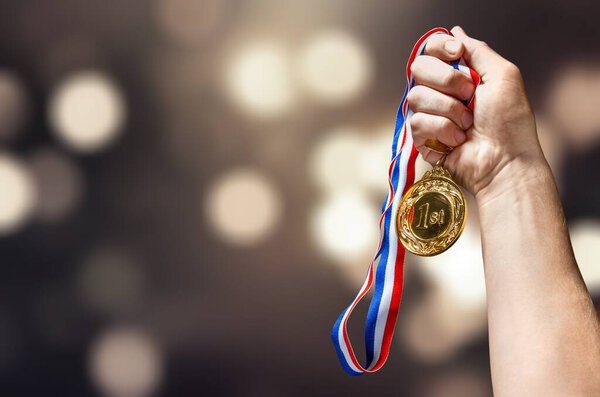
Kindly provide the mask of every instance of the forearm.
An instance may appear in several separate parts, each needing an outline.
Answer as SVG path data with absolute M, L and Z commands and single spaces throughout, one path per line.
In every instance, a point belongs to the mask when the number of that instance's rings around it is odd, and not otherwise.
M 517 67 L 503 58 L 484 43 L 469 36 L 460 28 L 454 27 L 451 35 L 435 35 L 426 43 L 425 56 L 418 56 L 411 65 L 411 73 L 418 86 L 409 91 L 408 102 L 414 113 L 411 119 L 411 131 L 415 145 L 427 161 L 435 164 L 442 154 L 432 152 L 427 146 L 428 139 L 434 139 L 454 149 L 447 153 L 444 164 L 464 187 L 476 195 L 480 215 L 488 304 L 491 367 L 494 390 L 497 396 L 600 396 L 600 335 L 598 318 L 574 259 L 557 190 L 550 170 L 542 155 L 535 129 L 535 119 L 526 92 L 522 76 Z M 476 86 L 445 62 L 458 59 L 462 56 L 466 64 L 480 75 L 480 84 Z M 473 96 L 472 109 L 468 109 L 459 101 Z
M 481 191 L 478 196 L 486 279 L 492 376 L 496 395 L 502 396 L 535 395 L 553 396 L 600 395 L 600 334 L 597 316 L 573 255 L 557 190 L 549 166 L 541 159 L 528 164 L 511 163 L 498 175 L 494 184 Z

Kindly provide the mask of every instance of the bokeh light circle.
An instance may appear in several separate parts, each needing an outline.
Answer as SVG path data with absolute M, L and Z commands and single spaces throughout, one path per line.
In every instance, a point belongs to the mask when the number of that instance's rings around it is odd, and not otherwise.
M 313 150 L 309 160 L 309 171 L 312 178 L 318 186 L 328 192 L 344 189 L 357 189 L 382 194 L 387 193 L 389 188 L 388 173 L 391 160 L 391 145 L 393 134 L 393 127 L 383 129 L 376 134 L 366 135 L 358 128 L 347 126 L 342 126 L 324 134 Z M 432 167 L 419 156 L 416 163 L 416 179 L 420 178 L 425 171 Z
M 227 81 L 228 89 L 233 101 L 243 110 L 254 116 L 265 117 L 273 117 L 281 115 L 290 110 L 294 97 L 294 86 L 291 73 L 289 57 L 284 47 L 277 43 L 271 42 L 261 42 L 249 45 L 235 54 L 227 71 Z
M 393 136 L 393 125 L 389 128 L 385 128 L 380 132 L 372 136 L 365 137 L 362 150 L 358 158 L 352 159 L 358 166 L 358 174 L 365 185 L 377 192 L 382 193 L 387 192 L 389 188 L 388 179 L 388 173 L 391 160 L 391 144 Z
M 278 191 L 268 179 L 259 172 L 250 168 L 240 168 L 229 171 L 214 182 L 210 189 L 205 202 L 205 214 L 216 232 L 226 241 L 235 245 L 252 245 L 267 237 L 274 229 L 280 219 L 282 208 L 282 202 Z
M 453 246 L 445 252 L 437 256 L 425 258 L 421 257 L 417 258 L 419 268 L 423 273 L 436 287 L 446 290 L 454 305 L 466 309 L 484 307 L 486 300 L 486 294 L 483 261 L 479 229 L 477 224 L 478 220 L 475 214 L 472 210 L 468 217 L 465 230 Z
M 365 187 L 365 181 L 361 178 L 366 174 L 362 167 L 365 162 L 365 154 L 366 141 L 359 132 L 358 130 L 347 127 L 341 127 L 325 135 L 325 136 L 312 152 L 309 164 L 311 176 L 319 186 L 329 191 L 340 189 L 361 187 Z M 385 183 L 387 173 L 385 171 L 381 176 Z M 373 155 L 367 151 L 367 155 Z M 369 175 L 369 178 L 374 176 Z
M 162 353 L 156 341 L 142 330 L 130 327 L 116 327 L 100 335 L 91 348 L 89 356 L 89 367 L 91 378 L 104 395 L 111 397 L 148 397 L 154 395 L 162 380 L 164 367 Z
M 300 53 L 299 58 L 299 71 L 300 79 L 307 91 L 323 102 L 330 104 L 342 104 L 354 99 L 364 92 L 372 79 L 373 63 L 371 56 L 362 42 L 349 32 L 331 29 L 320 32 L 310 39 Z
M 588 221 L 583 221 L 575 224 L 571 227 L 571 238 L 574 252 L 582 275 L 591 294 L 596 294 L 600 293 L 600 268 L 598 260 L 600 256 L 600 222 Z
M 49 107 L 49 120 L 54 131 L 61 140 L 70 148 L 76 151 L 84 153 L 94 152 L 103 149 L 115 141 L 118 136 L 122 131 L 126 111 L 124 98 L 120 90 L 113 80 L 103 73 L 95 71 L 83 71 L 70 76 L 60 83 L 52 94 Z
M 597 110 L 597 105 L 600 100 L 600 64 L 573 64 L 563 68 L 553 81 L 549 82 L 550 88 L 546 100 L 547 113 L 557 132 L 563 135 L 572 146 L 577 149 L 585 149 L 598 142 L 600 138 L 598 132 L 600 128 L 600 114 Z
M 423 298 L 415 304 L 406 307 L 405 318 L 402 324 L 401 341 L 405 348 L 416 358 L 423 362 L 430 363 L 438 363 L 449 360 L 463 347 L 485 332 L 486 320 L 486 306 L 472 307 L 461 306 L 447 290 L 436 286 L 428 290 Z
M 39 199 L 37 203 L 36 214 L 40 220 L 48 222 L 53 222 L 61 220 L 70 213 L 78 206 L 83 194 L 83 176 L 80 170 L 74 162 L 65 155 L 55 149 L 49 147 L 45 147 L 37 150 L 29 157 L 29 165 L 34 178 Z
M 373 205 L 360 193 L 351 191 L 339 191 L 328 196 L 316 209 L 311 220 L 311 229 L 313 237 L 324 253 L 334 260 L 340 263 L 353 263 L 356 258 L 363 260 L 371 254 L 375 248 L 379 233 L 377 225 L 378 213 L 377 208 Z
M 0 235 L 16 231 L 30 218 L 35 208 L 37 200 L 37 195 L 34 180 L 28 167 L 19 160 L 7 154 L 0 154 Z

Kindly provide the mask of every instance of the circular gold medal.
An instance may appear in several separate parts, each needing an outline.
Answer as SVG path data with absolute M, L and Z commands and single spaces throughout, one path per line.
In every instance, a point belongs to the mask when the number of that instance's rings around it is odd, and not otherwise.
M 456 183 L 452 181 L 450 173 L 442 167 L 437 166 L 425 173 L 421 180 L 413 185 L 402 198 L 396 219 L 396 226 L 399 239 L 407 250 L 417 255 L 424 256 L 432 256 L 440 254 L 452 246 L 464 229 L 467 210 L 465 197 Z

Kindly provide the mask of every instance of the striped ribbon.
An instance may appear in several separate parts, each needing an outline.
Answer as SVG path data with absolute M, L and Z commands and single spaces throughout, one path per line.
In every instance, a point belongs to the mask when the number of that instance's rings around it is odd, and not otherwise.
M 349 374 L 354 376 L 377 371 L 384 365 L 388 357 L 402 295 L 405 250 L 398 239 L 394 222 L 402 196 L 414 184 L 415 164 L 418 152 L 413 143 L 410 121 L 413 114 L 406 100 L 408 92 L 415 84 L 410 71 L 411 65 L 416 57 L 423 54 L 428 38 L 435 34 L 451 34 L 447 29 L 436 28 L 429 31 L 418 40 L 411 53 L 406 67 L 407 84 L 397 115 L 392 145 L 392 159 L 389 168 L 389 191 L 382 207 L 382 214 L 379 221 L 380 239 L 376 253 L 368 269 L 366 279 L 352 303 L 342 313 L 334 324 L 331 337 L 343 369 Z M 348 336 L 347 323 L 352 311 L 373 285 L 374 280 L 375 286 L 366 320 L 365 336 L 366 354 L 366 363 L 363 367 L 357 359 Z M 480 81 L 476 72 L 469 68 L 462 59 L 450 63 L 453 67 L 470 77 L 477 87 Z M 466 103 L 472 108 L 473 98 Z M 374 265 L 378 261 L 377 270 Z

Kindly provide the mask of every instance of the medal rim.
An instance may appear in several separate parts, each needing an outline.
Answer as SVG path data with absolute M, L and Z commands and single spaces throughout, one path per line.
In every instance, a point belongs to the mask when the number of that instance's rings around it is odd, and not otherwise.
M 396 232 L 399 240 L 406 250 L 416 255 L 424 257 L 432 257 L 443 253 L 453 246 L 461 235 L 465 228 L 468 211 L 468 207 L 466 197 L 456 182 L 454 182 L 450 177 L 436 175 L 429 177 L 424 177 L 436 168 L 433 169 L 426 172 L 423 178 L 411 186 L 407 192 L 402 196 L 396 217 Z M 464 205 L 464 215 L 460 223 L 459 229 L 455 236 L 447 246 L 442 250 L 430 253 L 425 253 L 417 252 L 405 244 L 402 237 L 400 224 L 402 216 L 402 204 L 411 193 L 421 184 L 425 181 L 431 179 L 442 179 L 454 187 L 459 193 Z M 435 238 L 427 240 L 417 238 L 422 241 L 433 241 Z M 440 167 L 444 172 L 448 173 L 447 169 Z M 433 192 L 442 194 L 444 193 L 436 191 Z

